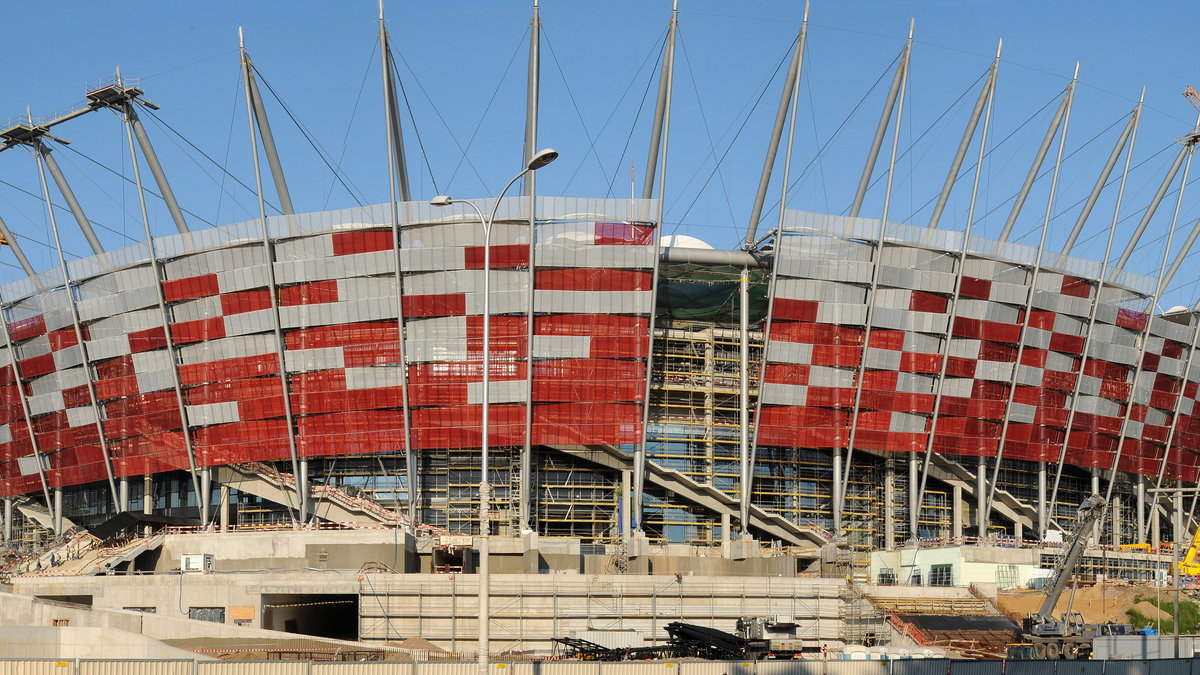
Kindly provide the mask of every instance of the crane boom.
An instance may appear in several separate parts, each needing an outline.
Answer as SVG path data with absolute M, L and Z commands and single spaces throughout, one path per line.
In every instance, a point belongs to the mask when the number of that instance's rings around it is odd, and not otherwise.
M 1065 543 L 1066 551 L 1062 562 L 1058 565 L 1046 586 L 1046 598 L 1037 614 L 1047 621 L 1053 621 L 1052 612 L 1071 577 L 1076 566 L 1085 549 L 1087 540 L 1092 528 L 1105 511 L 1106 501 L 1100 494 L 1092 494 L 1080 505 L 1075 526 Z

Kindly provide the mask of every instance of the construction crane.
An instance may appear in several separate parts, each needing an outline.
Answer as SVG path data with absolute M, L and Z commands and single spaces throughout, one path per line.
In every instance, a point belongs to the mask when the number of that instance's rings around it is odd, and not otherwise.
M 1087 624 L 1078 611 L 1055 618 L 1053 612 L 1083 554 L 1094 526 L 1103 516 L 1106 510 L 1106 500 L 1098 494 L 1093 494 L 1083 501 L 1079 508 L 1074 528 L 1064 543 L 1065 552 L 1062 560 L 1056 567 L 1044 587 L 1046 597 L 1039 610 L 1031 614 L 1023 621 L 1022 632 L 1023 643 L 1008 645 L 1008 659 L 1060 659 L 1089 658 L 1092 650 L 1092 640 L 1096 635 L 1133 633 L 1133 627 L 1126 624 Z
M 1182 93 L 1183 96 L 1200 112 L 1200 93 L 1193 86 L 1189 85 Z

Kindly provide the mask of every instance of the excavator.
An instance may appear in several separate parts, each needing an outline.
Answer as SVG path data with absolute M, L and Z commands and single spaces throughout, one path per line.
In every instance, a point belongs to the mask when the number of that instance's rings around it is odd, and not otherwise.
M 1133 626 L 1126 624 L 1087 624 L 1079 612 L 1070 612 L 1057 618 L 1053 616 L 1055 606 L 1065 590 L 1084 551 L 1092 529 L 1105 512 L 1106 502 L 1102 496 L 1093 493 L 1080 505 L 1074 528 L 1064 540 L 1064 555 L 1043 588 L 1047 596 L 1039 609 L 1024 619 L 1022 627 L 1022 642 L 1008 645 L 1007 659 L 1086 659 L 1091 657 L 1093 638 L 1098 635 L 1133 634 Z

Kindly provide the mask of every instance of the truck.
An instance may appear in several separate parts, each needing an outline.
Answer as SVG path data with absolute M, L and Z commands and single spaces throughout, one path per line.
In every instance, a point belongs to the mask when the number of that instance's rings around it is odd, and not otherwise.
M 1112 623 L 1093 624 L 1087 623 L 1080 612 L 1067 612 L 1056 618 L 1053 614 L 1055 606 L 1065 590 L 1086 547 L 1087 540 L 1094 526 L 1104 515 L 1108 503 L 1101 495 L 1093 494 L 1084 500 L 1079 508 L 1074 528 L 1064 540 L 1064 555 L 1043 587 L 1046 596 L 1039 610 L 1030 614 L 1022 622 L 1022 642 L 1007 645 L 1007 659 L 1086 659 L 1091 657 L 1093 639 L 1100 635 L 1125 635 L 1134 633 L 1132 625 Z

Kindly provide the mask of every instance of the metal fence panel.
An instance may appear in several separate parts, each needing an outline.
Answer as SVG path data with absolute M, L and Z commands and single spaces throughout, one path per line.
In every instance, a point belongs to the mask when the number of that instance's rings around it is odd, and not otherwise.
M 325 663 L 313 663 L 311 675 L 412 675 L 413 664 L 406 662 L 329 662 Z
M 678 663 L 678 675 L 755 675 L 755 662 L 751 661 L 686 661 Z
M 597 663 L 588 663 L 576 661 L 557 661 L 553 662 L 544 662 L 540 664 L 540 671 L 539 675 L 602 675 L 601 665 Z M 424 672 L 418 675 L 426 675 Z
M 950 667 L 950 661 L 946 659 L 905 659 L 889 661 L 892 675 L 946 675 Z
M 7 675 L 73 675 L 75 662 L 70 660 L 39 659 L 35 660 L 17 659 L 0 659 L 0 673 Z
M 212 662 L 196 662 L 196 675 L 308 675 L 310 665 L 306 662 L 294 661 L 216 661 Z
M 949 675 L 1001 675 L 1004 662 L 998 661 L 950 660 L 949 665 Z
M 823 675 L 825 662 L 820 660 L 765 660 L 757 663 L 757 675 Z
M 1078 660 L 1064 660 L 1057 663 L 1057 675 L 1102 675 L 1105 671 L 1105 661 Z M 1010 668 L 1014 662 L 1010 662 L 1007 664 Z M 1032 663 L 1040 663 L 1036 661 Z
M 1192 659 L 1165 659 L 1161 660 L 1153 660 L 1148 662 L 1148 671 L 1153 671 L 1154 675 L 1190 675 Z
M 1014 660 L 1010 661 L 1006 661 L 1004 667 L 1004 675 L 1054 675 L 1048 668 L 1047 662 L 1043 660 Z M 1092 673 L 1072 673 L 1072 675 L 1099 675 L 1103 670 Z
M 441 662 L 422 662 L 418 664 L 415 671 L 416 675 L 472 675 L 477 667 L 477 662 L 471 661 L 443 661 Z M 490 675 L 495 675 L 506 671 L 497 671 L 494 666 Z
M 880 660 L 832 660 L 826 662 L 825 675 L 889 675 L 887 662 Z
M 1156 664 L 1156 675 L 1157 675 L 1157 665 L 1163 663 L 1162 661 L 1130 660 L 1109 660 L 1105 662 L 1105 675 L 1150 675 L 1151 671 L 1151 663 Z
M 193 660 L 105 660 L 80 660 L 77 675 L 191 675 Z

